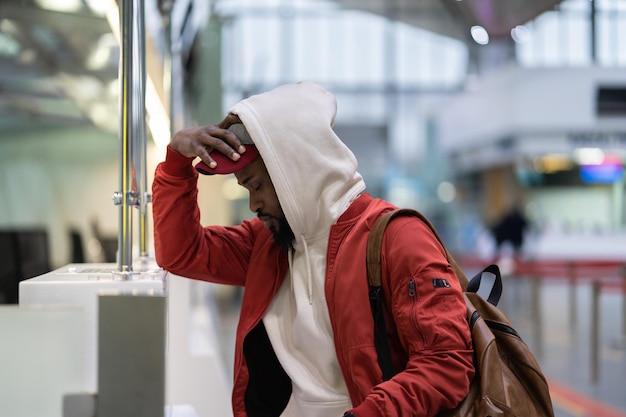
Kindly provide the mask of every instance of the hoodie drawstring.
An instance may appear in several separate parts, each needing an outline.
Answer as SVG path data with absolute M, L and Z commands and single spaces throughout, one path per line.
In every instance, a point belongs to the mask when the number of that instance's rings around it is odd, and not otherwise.
M 306 240 L 304 234 L 301 234 L 300 236 L 302 240 L 304 248 L 307 267 L 307 282 L 309 301 L 310 306 L 313 304 L 312 295 L 312 276 L 311 263 L 309 253 L 308 245 Z
M 292 248 L 291 247 L 288 251 L 288 257 L 289 275 L 291 287 L 291 292 L 293 295 L 294 291 L 294 287 L 293 270 L 293 253 L 294 249 Z
M 309 305 L 313 305 L 312 294 L 313 290 L 312 275 L 312 268 L 310 258 L 308 245 L 303 234 L 301 236 L 303 244 L 305 256 L 306 268 L 308 297 L 309 301 Z M 293 253 L 295 249 L 291 248 L 288 253 L 289 276 L 291 283 L 291 291 L 294 295 L 294 288 L 293 265 Z

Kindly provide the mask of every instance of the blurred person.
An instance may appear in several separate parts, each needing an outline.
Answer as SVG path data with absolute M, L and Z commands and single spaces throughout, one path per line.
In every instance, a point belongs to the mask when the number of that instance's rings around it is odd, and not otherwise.
M 473 353 L 461 288 L 440 244 L 424 222 L 412 217 L 394 219 L 384 235 L 382 265 L 390 340 L 396 376 L 383 383 L 374 341 L 374 329 L 366 268 L 366 239 L 377 217 L 396 207 L 367 193 L 354 156 L 332 130 L 336 112 L 335 96 L 312 82 L 284 85 L 238 102 L 219 124 L 186 128 L 176 133 L 169 144 L 165 161 L 158 164 L 153 185 L 153 202 L 156 260 L 165 270 L 189 278 L 244 287 L 235 345 L 232 402 L 234 416 L 326 417 L 337 416 L 433 416 L 442 410 L 453 408 L 466 396 L 473 373 Z M 201 226 L 197 197 L 198 172 L 205 174 L 234 174 L 239 184 L 248 190 L 250 210 L 258 216 L 234 226 Z M 194 168 L 193 161 L 197 156 L 202 160 Z
M 524 242 L 525 234 L 529 226 L 528 220 L 527 220 L 519 206 L 515 205 L 492 227 L 492 232 L 496 245 L 496 256 L 503 256 L 503 247 L 508 242 L 511 246 L 513 251 L 513 255 L 516 259 L 520 258 Z

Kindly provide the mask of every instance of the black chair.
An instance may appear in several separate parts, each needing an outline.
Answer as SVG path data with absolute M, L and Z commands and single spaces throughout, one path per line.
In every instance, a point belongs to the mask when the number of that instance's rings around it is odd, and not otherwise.
M 24 230 L 16 232 L 16 240 L 18 251 L 21 276 L 21 280 L 28 279 L 49 272 L 51 269 L 50 265 L 48 235 L 47 231 L 43 230 Z
M 103 253 L 104 262 L 111 263 L 117 262 L 117 256 L 118 238 L 111 236 L 103 237 L 101 236 L 98 240 L 101 245 Z
M 80 232 L 75 229 L 70 229 L 71 253 L 71 263 L 84 263 L 85 259 L 82 236 Z
M 43 229 L 25 229 L 21 230 L 8 230 L 0 231 L 0 290 L 2 294 L 2 302 L 10 304 L 18 304 L 18 294 L 19 282 L 49 272 L 51 268 L 49 252 L 48 233 Z
M 14 233 L 9 231 L 0 231 L 0 303 L 5 303 L 12 304 L 17 303 L 17 299 L 18 295 L 16 282 L 19 282 L 20 273 L 18 263 L 19 262 L 15 240 Z

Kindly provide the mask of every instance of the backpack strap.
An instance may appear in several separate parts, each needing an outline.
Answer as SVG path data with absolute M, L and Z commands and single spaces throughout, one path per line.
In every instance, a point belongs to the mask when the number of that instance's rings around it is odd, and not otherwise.
M 378 218 L 368 236 L 366 252 L 366 262 L 368 279 L 370 287 L 369 296 L 370 304 L 374 321 L 374 336 L 379 365 L 381 369 L 383 381 L 389 380 L 394 374 L 390 347 L 388 342 L 387 329 L 384 312 L 384 299 L 382 289 L 382 268 L 381 261 L 382 239 L 388 223 L 393 217 L 394 210 L 385 214 Z
M 376 222 L 372 228 L 368 237 L 366 256 L 368 279 L 371 287 L 376 287 L 381 286 L 382 268 L 381 262 L 382 240 L 386 227 L 391 220 L 399 216 L 411 216 L 416 217 L 423 221 L 431 230 L 444 249 L 448 263 L 450 264 L 460 282 L 462 290 L 466 291 L 468 284 L 468 279 L 456 261 L 448 251 L 437 231 L 429 220 L 420 212 L 413 209 L 404 208 L 393 210 L 382 215 Z
M 481 271 L 469 281 L 454 258 L 449 253 L 439 235 L 430 221 L 418 211 L 413 209 L 396 209 L 382 215 L 375 223 L 368 237 L 366 252 L 366 262 L 368 278 L 370 288 L 369 297 L 375 326 L 374 330 L 375 344 L 378 355 L 378 360 L 384 381 L 389 380 L 394 374 L 384 315 L 384 302 L 382 290 L 382 242 L 385 229 L 390 221 L 399 216 L 413 216 L 419 218 L 429 227 L 444 249 L 448 262 L 453 269 L 460 282 L 463 291 L 483 295 L 490 304 L 497 305 L 502 292 L 502 283 L 499 269 L 497 265 L 490 265 Z M 480 315 L 474 310 L 470 321 L 473 328 L 473 323 Z
M 429 227 L 444 249 L 448 261 L 459 280 L 464 291 L 467 287 L 468 281 L 465 275 L 452 256 L 450 255 L 434 227 L 426 217 L 416 210 L 410 209 L 396 209 L 382 215 L 375 223 L 368 237 L 366 252 L 366 262 L 368 278 L 370 286 L 369 298 L 375 326 L 374 331 L 375 344 L 378 354 L 378 360 L 384 382 L 394 376 L 391 351 L 388 340 L 384 311 L 384 299 L 382 289 L 382 263 L 381 265 L 383 235 L 388 224 L 391 220 L 399 216 L 413 216 L 419 218 Z
M 469 282 L 466 292 L 472 293 L 476 293 L 493 305 L 497 306 L 502 294 L 503 287 L 502 284 L 502 280 L 499 268 L 496 264 L 491 264 L 474 276 Z
M 377 352 L 379 366 L 382 372 L 382 376 L 384 381 L 391 379 L 394 374 L 391 351 L 388 340 L 387 329 L 384 311 L 384 299 L 381 285 L 376 287 L 371 287 L 369 293 L 370 304 L 374 321 L 374 339 Z

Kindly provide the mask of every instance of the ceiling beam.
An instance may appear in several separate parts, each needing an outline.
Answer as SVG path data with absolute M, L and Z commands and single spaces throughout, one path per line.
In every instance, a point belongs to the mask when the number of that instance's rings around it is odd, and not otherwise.
M 552 9 L 563 0 L 535 0 L 531 1 L 525 0 L 464 0 L 462 1 L 454 1 L 455 5 L 460 11 L 469 26 L 479 25 L 485 28 L 491 37 L 509 37 L 511 29 L 519 25 L 523 25 L 544 12 Z

